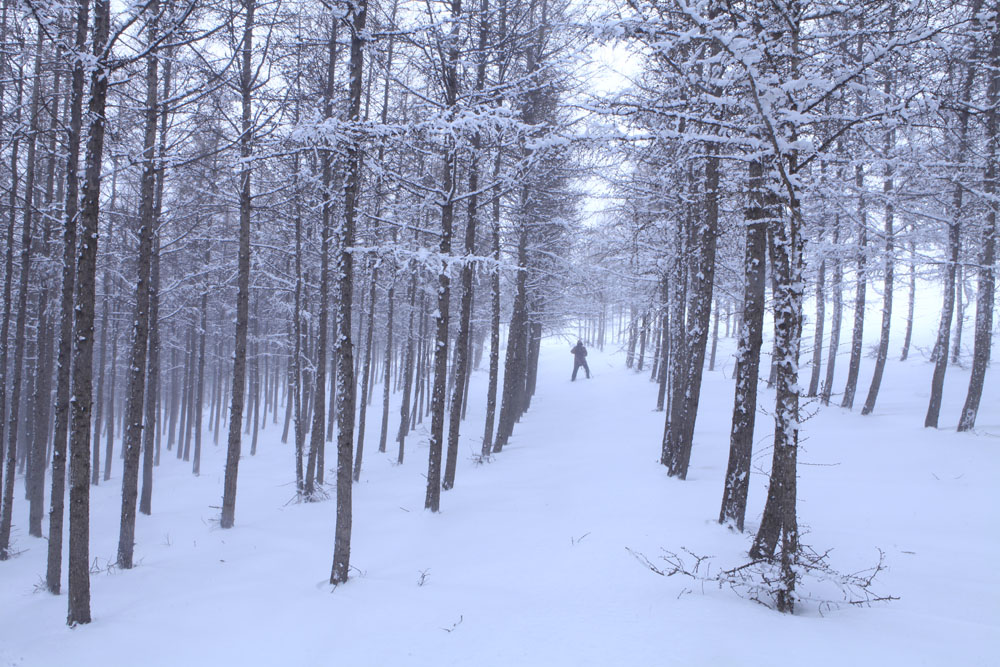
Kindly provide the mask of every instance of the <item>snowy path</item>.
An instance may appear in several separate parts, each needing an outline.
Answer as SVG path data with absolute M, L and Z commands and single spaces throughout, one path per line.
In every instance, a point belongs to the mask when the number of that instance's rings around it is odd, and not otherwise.
M 691 581 L 656 577 L 633 560 L 626 547 L 656 559 L 660 549 L 688 548 L 732 564 L 742 558 L 748 540 L 715 524 L 726 454 L 732 384 L 723 370 L 707 374 L 689 480 L 670 480 L 657 462 L 664 415 L 654 412 L 655 386 L 622 366 L 621 356 L 590 350 L 593 379 L 571 383 L 569 344 L 553 340 L 543 346 L 537 396 L 503 453 L 485 466 L 472 462 L 481 438 L 481 405 L 469 408 L 455 489 L 444 493 L 439 516 L 423 511 L 426 440 L 420 433 L 410 436 L 405 465 L 394 466 L 395 452 L 377 454 L 378 407 L 372 409 L 365 466 L 355 497 L 353 581 L 333 591 L 327 584 L 332 548 L 334 503 L 291 504 L 292 453 L 273 424 L 262 434 L 258 455 L 241 463 L 236 529 L 221 532 L 214 523 L 222 481 L 223 448 L 207 445 L 201 478 L 167 452 L 158 473 L 153 517 L 139 517 L 136 570 L 93 576 L 93 625 L 71 631 L 64 627 L 65 600 L 32 590 L 44 570 L 44 542 L 16 533 L 22 556 L 0 566 L 0 665 L 63 665 L 133 665 L 328 664 L 349 665 L 773 665 L 768 641 L 789 636 L 794 654 L 814 665 L 946 664 L 991 665 L 1000 646 L 1000 576 L 996 572 L 1000 510 L 989 501 L 1000 461 L 993 438 L 926 431 L 913 423 L 915 377 L 924 378 L 926 365 L 891 366 L 880 414 L 864 420 L 834 407 L 809 421 L 800 474 L 800 514 L 816 547 L 836 547 L 837 564 L 846 570 L 869 565 L 880 546 L 890 559 L 885 588 L 904 599 L 889 606 L 786 617 L 720 590 L 686 592 Z M 113 479 L 92 492 L 92 558 L 104 566 L 116 551 L 121 473 Z M 754 475 L 747 529 L 755 528 L 764 498 L 765 476 Z M 755 463 L 767 467 L 766 417 L 761 416 Z M 983 419 L 987 430 L 1000 431 L 1000 413 Z M 483 396 L 484 372 L 474 377 L 472 396 Z

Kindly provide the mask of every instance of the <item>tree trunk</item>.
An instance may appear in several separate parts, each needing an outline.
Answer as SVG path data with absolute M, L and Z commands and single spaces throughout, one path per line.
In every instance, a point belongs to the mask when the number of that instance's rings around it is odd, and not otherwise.
M 379 452 L 384 453 L 386 449 L 388 433 L 390 397 L 391 392 L 393 343 L 393 336 L 396 272 L 394 268 L 389 277 L 389 285 L 387 297 L 387 307 L 388 305 L 386 332 L 384 351 L 385 361 L 383 371 L 383 389 L 382 416 L 380 428 Z
M 409 320 L 407 330 L 407 338 L 403 366 L 404 370 L 403 391 L 400 407 L 400 423 L 397 435 L 397 441 L 399 445 L 397 459 L 397 464 L 402 465 L 404 458 L 405 439 L 409 431 L 410 423 L 410 407 L 411 393 L 413 385 L 415 360 L 414 349 L 415 342 L 414 319 L 415 298 L 417 286 L 417 268 L 413 267 L 408 299 Z
M 490 363 L 486 405 L 486 413 L 481 457 L 485 459 L 489 456 L 493 446 L 493 435 L 499 374 L 501 302 L 500 266 L 501 256 L 500 228 L 501 220 L 501 194 L 498 178 L 502 163 L 502 152 L 498 147 L 493 168 L 493 181 L 498 184 L 493 188 L 491 246 L 494 265 L 490 270 L 491 283 Z
M 771 477 L 762 521 L 750 552 L 751 559 L 774 558 L 779 541 L 781 548 L 782 581 L 777 583 L 777 607 L 779 611 L 792 612 L 794 603 L 795 573 L 793 567 L 799 548 L 796 510 L 797 452 L 799 432 L 798 358 L 802 321 L 802 254 L 801 221 L 796 196 L 790 193 L 789 220 L 784 224 L 774 224 L 775 245 L 772 257 L 778 290 L 775 296 L 775 330 L 777 361 L 774 443 Z
M 355 482 L 359 481 L 361 469 L 366 428 L 366 417 L 372 381 L 373 336 L 378 270 L 377 265 L 373 263 L 370 274 L 368 314 L 366 328 L 364 361 L 362 367 L 362 376 L 361 399 L 358 421 L 357 447 L 354 461 L 352 478 Z
M 111 473 L 116 426 L 115 411 L 117 391 L 116 391 L 118 348 L 118 322 L 117 317 L 112 323 L 111 333 L 112 341 L 111 353 L 112 359 L 110 374 L 110 381 L 109 394 L 107 399 L 106 438 L 104 469 L 103 478 L 106 482 L 111 478 Z
M 94 54 L 97 65 L 92 71 L 89 111 L 90 123 L 85 172 L 86 176 L 80 215 L 81 241 L 77 264 L 76 314 L 73 334 L 74 348 L 72 376 L 72 415 L 69 442 L 70 467 L 69 592 L 68 625 L 90 623 L 89 541 L 90 437 L 92 401 L 92 366 L 95 283 L 101 174 L 105 128 L 105 109 L 110 73 L 104 60 L 109 45 L 110 9 L 108 0 L 95 0 L 94 37 Z
M 688 364 L 684 371 L 684 391 L 677 396 L 683 401 L 680 423 L 675 431 L 676 439 L 672 443 L 669 470 L 671 475 L 685 480 L 690 460 L 696 418 L 698 409 L 710 320 L 715 267 L 716 246 L 719 215 L 719 158 L 712 155 L 706 160 L 705 211 L 705 221 L 696 227 L 696 263 L 691 272 L 692 283 L 686 337 L 690 341 Z M 710 154 L 715 152 L 715 147 L 709 147 Z
M 957 271 L 955 287 L 956 308 L 955 325 L 951 355 L 951 363 L 957 365 L 960 359 L 961 347 L 965 316 L 965 292 L 966 282 L 964 265 L 960 263 L 957 267 Z
M 192 471 L 194 475 L 200 475 L 200 470 L 202 435 L 202 422 L 204 407 L 204 396 L 205 374 L 207 315 L 208 307 L 207 303 L 208 291 L 208 286 L 206 285 L 202 294 L 200 308 L 201 312 L 197 369 L 197 385 L 195 401 L 194 428 L 195 447 Z M 205 265 L 210 266 L 210 246 L 205 252 Z
M 28 473 L 26 477 L 27 495 L 29 502 L 29 534 L 41 538 L 42 506 L 44 502 L 44 482 L 46 438 L 41 438 L 34 428 L 38 404 L 35 400 L 40 378 L 44 368 L 41 357 L 44 342 L 39 339 L 35 355 L 35 367 L 29 376 L 28 395 L 30 409 L 26 412 L 26 432 L 25 447 L 28 460 Z M 25 235 L 30 234 L 33 223 L 37 138 L 39 130 L 39 119 L 41 72 L 42 32 L 37 37 L 33 74 L 31 105 L 29 119 L 24 201 L 23 224 Z M 45 296 L 43 291 L 39 298 L 36 332 L 39 336 L 46 326 L 45 311 Z M 22 261 L 22 276 L 27 277 L 30 264 L 26 259 Z M 9 524 L 8 533 L 2 544 L 9 544 Z M 44 250 L 47 255 L 47 243 Z M 46 230 L 49 223 L 45 222 Z
M 912 238 L 909 243 L 909 286 L 906 325 L 902 349 L 900 357 L 900 361 L 906 361 L 908 357 L 912 336 L 915 305 L 916 281 L 916 246 L 915 242 Z
M 182 447 L 179 441 L 178 457 L 186 461 L 190 461 L 195 404 L 196 339 L 196 325 L 193 320 L 189 326 L 185 371 L 185 377 L 183 397 L 186 414 L 182 412 L 182 428 L 181 435 Z
M 461 282 L 462 290 L 459 329 L 455 344 L 454 366 L 456 378 L 450 406 L 450 417 L 443 489 L 449 489 L 454 486 L 460 431 L 460 423 L 465 405 L 464 397 L 469 375 L 471 322 L 473 299 L 473 261 L 477 228 L 479 177 L 479 161 L 482 144 L 481 134 L 477 131 L 472 139 L 469 172 L 469 197 L 464 244 L 465 257 L 462 265 Z M 479 44 L 476 56 L 477 62 L 475 94 L 480 95 L 485 85 L 486 73 L 486 54 L 488 35 L 488 0 L 481 0 L 479 18 Z
M 160 213 L 154 209 L 154 233 L 150 273 L 150 303 L 149 314 L 150 322 L 146 401 L 143 440 L 142 482 L 139 503 L 139 512 L 146 515 L 151 515 L 151 506 L 153 479 L 153 467 L 158 464 L 158 453 L 155 449 L 154 437 L 158 434 L 158 410 L 160 375 L 159 296 L 160 280 L 160 265 L 159 256 L 160 238 L 156 228 Z M 162 167 L 158 172 L 158 180 L 162 178 Z
M 820 262 L 816 282 L 815 296 L 816 306 L 816 319 L 814 327 L 813 352 L 810 379 L 807 395 L 809 397 L 815 397 L 819 389 L 819 381 L 822 368 L 822 353 L 825 319 L 825 293 L 826 259 L 824 256 Z
M 712 338 L 708 371 L 715 371 L 716 358 L 719 335 L 719 309 L 720 305 L 717 298 L 715 302 L 715 307 L 713 315 Z
M 124 462 L 122 481 L 122 502 L 117 564 L 123 569 L 132 569 L 133 561 L 140 452 L 142 437 L 150 314 L 149 309 L 150 270 L 152 258 L 154 214 L 156 187 L 156 137 L 158 118 L 158 61 L 154 50 L 147 56 L 145 124 L 143 146 L 143 168 L 140 185 L 139 245 L 137 261 L 138 275 L 132 344 L 128 372 L 124 438 L 123 442 Z M 156 44 L 158 32 L 155 17 L 159 10 L 159 0 L 153 0 L 149 10 L 154 18 L 149 27 L 149 45 Z
M 875 367 L 868 395 L 862 410 L 862 415 L 868 415 L 874 410 L 888 354 L 894 285 L 894 217 L 892 168 L 888 162 L 895 144 L 895 134 L 893 130 L 888 130 L 885 139 L 885 156 L 887 161 L 884 178 L 884 194 L 886 201 L 884 216 L 885 242 L 883 307 L 879 346 L 877 352 Z M 887 97 L 891 92 L 891 84 L 887 81 L 885 86 Z
M 829 405 L 833 386 L 836 360 L 838 354 L 842 322 L 843 293 L 842 284 L 842 265 L 840 257 L 837 255 L 832 258 L 833 266 L 833 274 L 831 287 L 832 297 L 831 331 L 827 359 L 827 365 L 825 378 L 820 395 L 822 405 Z M 832 247 L 839 249 L 840 219 L 839 215 L 835 217 L 832 241 Z
M 751 460 L 757 404 L 757 393 L 765 307 L 766 257 L 766 230 L 768 213 L 765 207 L 766 196 L 764 191 L 763 164 L 754 160 L 750 165 L 750 190 L 751 202 L 746 214 L 746 235 L 744 261 L 744 295 L 735 372 L 736 384 L 730 443 L 730 450 L 719 522 L 734 525 L 738 531 L 743 532 L 751 465 Z
M 854 402 L 863 348 L 863 341 L 865 306 L 867 278 L 866 259 L 867 251 L 867 234 L 866 203 L 864 195 L 863 169 L 860 165 L 856 167 L 855 184 L 859 192 L 858 209 L 858 240 L 856 290 L 854 320 L 848 375 L 841 406 L 852 410 Z
M 987 94 L 986 135 L 988 144 L 984 187 L 989 208 L 982 234 L 982 256 L 979 273 L 973 359 L 968 392 L 958 426 L 958 431 L 967 431 L 974 428 L 983 389 L 986 369 L 989 363 L 993 323 L 993 309 L 995 290 L 997 215 L 998 204 L 996 200 L 997 189 L 1000 124 L 998 120 L 998 103 L 1000 99 L 1000 17 L 994 4 L 991 31 L 993 40 L 989 60 L 989 81 Z
M 0 560 L 8 560 L 17 457 L 18 432 L 24 352 L 24 335 L 27 312 L 27 292 L 30 262 L 31 229 L 25 225 L 22 229 L 21 267 L 17 301 L 14 343 L 13 376 L 11 383 L 11 399 L 6 411 L 8 419 L 6 457 L 6 477 L 3 481 L 0 520 Z M 21 132 L 17 132 L 12 142 L 10 170 L 11 174 L 8 239 L 8 260 L 12 263 L 14 231 L 17 216 L 18 172 L 18 155 Z M 17 84 L 15 125 L 21 124 L 22 93 L 24 77 L 22 71 Z M 8 381 L 4 376 L 3 383 Z
M 435 346 L 433 359 L 434 369 L 434 382 L 431 398 L 431 427 L 425 508 L 438 513 L 440 504 L 442 451 L 446 401 L 450 310 L 450 278 L 448 262 L 452 249 L 454 206 L 459 157 L 459 148 L 450 139 L 446 144 L 443 164 L 444 180 L 442 186 L 443 200 L 441 204 L 441 234 L 439 248 L 441 266 L 438 277 L 438 291 Z M 451 29 L 447 38 L 447 59 L 443 66 L 445 103 L 450 119 L 453 119 L 458 96 L 459 82 L 458 76 L 460 36 L 461 0 L 451 0 Z
M 526 222 L 520 221 L 518 248 L 518 268 L 515 282 L 516 288 L 513 311 L 509 327 L 502 397 L 497 431 L 493 447 L 493 453 L 499 453 L 507 442 L 513 430 L 513 425 L 520 416 L 519 409 L 523 402 L 524 384 L 527 362 L 526 337 L 528 324 L 526 311 L 527 235 Z
M 238 289 L 236 309 L 236 325 L 232 380 L 232 388 L 226 463 L 220 527 L 224 529 L 230 528 L 234 525 L 238 469 L 241 445 L 241 431 L 244 405 L 246 374 L 248 313 L 249 307 L 250 238 L 252 196 L 250 159 L 253 153 L 254 143 L 252 120 L 252 95 L 255 84 L 252 55 L 253 47 L 253 34 L 256 0 L 242 0 L 246 12 L 241 43 L 241 62 L 240 87 L 242 115 L 239 145 L 241 161 L 239 202 L 240 208 L 238 266 Z
M 657 378 L 658 386 L 656 411 L 664 411 L 664 405 L 669 374 L 669 367 L 672 362 L 671 353 L 671 347 L 670 290 L 669 275 L 665 273 L 662 279 L 662 297 L 661 335 L 662 339 L 661 348 L 661 355 Z
M 351 315 L 353 284 L 353 256 L 351 251 L 354 244 L 356 216 L 358 212 L 363 158 L 362 147 L 356 137 L 352 137 L 347 144 L 344 192 L 345 212 L 344 219 L 338 231 L 338 248 L 340 259 L 340 290 L 337 316 L 338 394 L 339 398 L 338 415 L 339 429 L 337 437 L 337 507 L 334 552 L 330 583 L 335 584 L 346 582 L 349 576 L 352 517 L 352 461 L 354 433 L 355 385 L 353 350 L 351 339 Z M 367 0 L 358 0 L 350 6 L 347 17 L 351 26 L 349 73 L 349 105 L 348 122 L 352 124 L 360 122 L 364 60 L 363 46 L 365 25 L 367 16 Z
M 924 424 L 925 427 L 937 428 L 948 361 L 950 335 L 957 288 L 956 276 L 961 247 L 961 226 L 964 191 L 960 184 L 955 184 L 952 196 L 952 216 L 948 226 L 948 262 L 945 269 L 941 317 L 936 341 L 931 357 L 935 364 L 932 378 L 930 398 Z M 959 112 L 959 136 L 956 163 L 963 164 L 968 150 L 969 119 L 968 102 L 971 98 L 971 93 L 975 78 L 975 67 L 970 64 L 967 70 L 962 92 L 963 110 Z
M 64 215 L 63 258 L 60 306 L 60 336 L 58 345 L 54 436 L 52 462 L 52 482 L 49 521 L 49 532 L 46 577 L 46 586 L 51 593 L 58 594 L 61 589 L 61 581 L 67 446 L 69 423 L 70 372 L 71 366 L 70 352 L 73 339 L 73 312 L 76 274 L 77 219 L 79 188 L 79 158 L 82 133 L 82 112 L 85 78 L 84 62 L 79 58 L 73 58 L 66 153 L 67 158 Z M 74 49 L 78 54 L 84 52 L 89 18 L 89 0 L 84 0 L 78 3 L 75 28 Z M 87 603 L 80 611 L 83 616 L 89 606 L 89 579 L 85 590 L 78 580 L 82 572 L 77 564 L 77 585 L 73 590 L 82 595 L 79 601 Z M 0 336 L 3 351 L 0 366 L 6 369 L 6 329 Z M 5 303 L 10 303 L 8 288 Z M 0 409 L 4 402 L 0 395 Z

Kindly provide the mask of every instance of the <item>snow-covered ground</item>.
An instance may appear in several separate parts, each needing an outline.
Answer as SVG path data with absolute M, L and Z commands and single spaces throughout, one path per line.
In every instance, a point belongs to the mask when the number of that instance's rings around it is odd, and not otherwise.
M 671 480 L 657 461 L 664 416 L 654 411 L 655 389 L 646 375 L 625 369 L 621 353 L 591 349 L 592 379 L 570 383 L 571 357 L 566 339 L 550 338 L 543 347 L 537 396 L 504 452 L 482 466 L 473 461 L 481 439 L 484 372 L 476 373 L 455 488 L 443 494 L 440 515 L 423 511 L 427 448 L 424 430 L 410 437 L 405 465 L 395 466 L 395 449 L 377 454 L 378 407 L 371 408 L 364 472 L 354 491 L 353 580 L 335 590 L 329 587 L 335 503 L 294 504 L 292 446 L 281 444 L 278 424 L 263 431 L 257 455 L 241 463 L 235 529 L 217 528 L 225 450 L 207 442 L 200 478 L 167 451 L 157 472 L 153 517 L 138 517 L 136 569 L 126 572 L 106 567 L 115 557 L 120 505 L 120 472 L 92 492 L 92 502 L 93 624 L 71 630 L 65 626 L 66 599 L 42 591 L 46 544 L 22 531 L 27 504 L 15 504 L 17 558 L 0 565 L 0 665 L 530 665 L 995 665 L 1000 663 L 1000 506 L 994 497 L 1000 461 L 1000 382 L 991 370 L 975 435 L 953 432 L 967 383 L 967 371 L 950 368 L 940 430 L 922 429 L 931 369 L 919 349 L 907 363 L 890 360 L 876 414 L 866 417 L 831 406 L 807 420 L 800 461 L 799 514 L 807 545 L 831 551 L 831 564 L 846 572 L 868 567 L 885 551 L 888 567 L 876 588 L 901 599 L 869 608 L 844 607 L 819 613 L 813 604 L 791 617 L 688 578 L 660 578 L 641 565 L 626 549 L 657 559 L 661 548 L 715 556 L 719 565 L 740 563 L 763 507 L 770 457 L 768 416 L 759 416 L 747 536 L 716 524 L 727 457 L 732 398 L 732 341 L 724 341 L 717 370 L 706 375 L 689 479 Z M 859 385 L 860 406 L 870 376 L 871 360 L 866 358 Z M 918 335 L 923 345 L 933 333 L 926 321 Z M 764 390 L 764 408 L 774 395 Z

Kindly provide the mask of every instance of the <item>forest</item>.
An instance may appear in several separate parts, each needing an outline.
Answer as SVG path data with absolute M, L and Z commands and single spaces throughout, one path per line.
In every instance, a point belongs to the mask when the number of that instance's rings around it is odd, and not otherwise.
M 496 526 L 495 549 L 530 553 L 546 536 L 518 528 L 536 512 L 519 494 L 558 504 L 585 485 L 566 474 L 564 492 L 526 486 L 535 466 L 572 469 L 593 442 L 592 493 L 616 496 L 643 478 L 654 495 L 713 484 L 685 514 L 701 535 L 708 520 L 731 560 L 714 566 L 680 529 L 624 521 L 636 531 L 662 530 L 653 543 L 622 534 L 608 578 L 624 567 L 652 588 L 675 576 L 693 589 L 726 589 L 783 615 L 894 606 L 893 557 L 880 547 L 857 567 L 839 567 L 822 531 L 806 539 L 798 486 L 815 474 L 810 438 L 897 447 L 886 468 L 926 460 L 903 445 L 918 441 L 975 472 L 996 469 L 1000 395 L 987 379 L 995 333 L 1000 89 L 1000 2 L 993 0 L 37 0 L 3 0 L 0 12 L 0 247 L 3 287 L 0 339 L 0 591 L 0 664 L 23 604 L 59 606 L 76 634 L 93 621 L 115 637 L 111 612 L 94 615 L 106 578 L 124 578 L 194 527 L 214 542 L 240 541 L 243 555 L 272 540 L 258 522 L 279 509 L 318 540 L 288 546 L 282 582 L 317 581 L 337 605 L 367 586 L 383 586 L 366 613 L 394 603 L 382 570 L 358 567 L 354 536 L 380 536 L 381 549 L 408 550 L 385 536 L 411 532 L 368 508 L 374 487 L 390 489 L 380 502 L 420 516 L 421 546 L 478 506 L 458 491 L 488 493 L 490 509 L 521 507 Z M 963 535 L 995 559 L 997 510 L 980 506 L 984 525 Z M 588 347 L 591 366 L 569 386 L 570 346 Z M 995 603 L 982 603 L 990 638 L 970 651 L 1000 646 Z M 626 448 L 639 456 L 627 479 L 609 473 Z M 972 505 L 989 506 L 989 482 L 964 492 Z M 444 565 L 405 576 L 431 588 Z M 456 637 L 472 618 L 455 613 L 443 630 Z M 562 446 L 533 464 L 512 461 L 540 448 Z M 886 487 L 879 502 L 907 504 L 906 494 Z M 499 650 L 508 663 L 554 663 Z M 407 664 L 390 654 L 349 664 Z M 261 586 L 268 574 L 247 568 L 247 587 Z M 150 596 L 137 578 L 119 590 Z M 997 597 L 1000 580 L 992 574 L 983 595 Z M 413 471 L 407 487 L 386 476 Z M 589 544 L 582 525 L 571 546 Z M 854 494 L 846 471 L 839 493 Z

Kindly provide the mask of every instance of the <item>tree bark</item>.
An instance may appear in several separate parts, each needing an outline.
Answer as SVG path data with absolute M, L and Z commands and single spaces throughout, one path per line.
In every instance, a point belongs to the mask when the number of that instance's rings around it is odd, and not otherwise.
M 871 384 L 861 415 L 868 415 L 874 410 L 888 354 L 894 286 L 894 218 L 892 166 L 889 162 L 895 142 L 895 132 L 889 129 L 886 133 L 885 144 L 885 158 L 884 195 L 886 199 L 884 215 L 885 244 L 883 310 L 879 345 Z M 887 81 L 884 88 L 887 95 L 891 94 L 891 84 Z
M 714 156 L 715 146 L 709 148 L 710 156 L 706 160 L 705 187 L 705 221 L 696 227 L 696 264 L 691 273 L 692 283 L 686 337 L 690 342 L 688 364 L 684 371 L 684 392 L 678 395 L 683 402 L 680 422 L 673 431 L 677 438 L 671 444 L 669 473 L 682 479 L 686 478 L 692 449 L 695 424 L 698 409 L 710 321 L 719 215 L 719 158 Z
M 988 212 L 982 234 L 982 257 L 979 269 L 973 360 L 968 392 L 958 426 L 959 432 L 971 430 L 975 426 L 991 349 L 995 287 L 997 216 L 998 204 L 996 200 L 997 187 L 1000 123 L 998 119 L 998 105 L 1000 101 L 1000 15 L 994 2 L 991 28 L 992 44 L 989 59 L 989 82 L 987 92 L 986 133 L 987 147 L 985 180 L 984 187 L 987 197 Z
M 374 322 L 378 268 L 377 264 L 373 263 L 370 273 L 368 314 L 366 328 L 364 361 L 362 367 L 362 376 L 361 399 L 358 421 L 357 447 L 354 461 L 352 477 L 355 482 L 359 481 L 361 469 L 366 428 L 366 422 L 367 406 L 370 398 L 372 366 Z
M 46 586 L 51 593 L 59 594 L 61 587 L 64 512 L 71 362 L 70 353 L 73 337 L 73 312 L 76 271 L 77 222 L 79 187 L 79 158 L 82 135 L 82 112 L 85 78 L 83 58 L 73 58 L 69 111 L 69 127 L 67 135 L 66 157 L 62 283 L 60 302 L 60 336 L 58 346 L 54 436 L 52 462 L 52 482 L 49 519 L 49 532 L 46 577 Z M 76 13 L 74 47 L 75 53 L 82 54 L 85 48 L 89 15 L 89 0 L 79 0 Z M 6 369 L 6 331 L 1 335 L 4 354 L 0 364 Z M 10 301 L 8 293 L 5 303 Z M 79 592 L 79 585 L 74 589 Z
M 347 143 L 344 192 L 345 212 L 344 219 L 338 230 L 338 248 L 340 256 L 340 289 L 337 316 L 338 347 L 338 416 L 339 430 L 337 436 L 337 506 L 334 553 L 330 581 L 334 585 L 346 582 L 349 576 L 352 520 L 352 461 L 354 433 L 355 385 L 353 350 L 351 339 L 351 315 L 353 284 L 353 246 L 362 172 L 363 151 L 358 139 L 352 136 Z M 348 122 L 352 124 L 360 123 L 364 62 L 363 43 L 368 4 L 366 0 L 358 0 L 350 6 L 347 17 L 351 28 L 349 71 L 349 103 Z
M 448 263 L 452 244 L 455 192 L 457 188 L 458 148 L 454 140 L 446 140 L 443 166 L 444 180 L 442 185 L 440 255 L 439 259 L 440 265 L 438 280 L 435 347 L 433 359 L 434 369 L 434 382 L 431 397 L 431 426 L 425 508 L 438 513 L 440 505 L 442 451 L 446 401 L 450 310 L 450 276 Z M 447 56 L 443 64 L 445 103 L 450 119 L 454 119 L 459 87 L 458 73 L 462 7 L 461 0 L 451 0 L 451 16 L 452 24 L 447 39 Z
M 863 348 L 863 341 L 865 306 L 867 279 L 866 257 L 867 253 L 867 234 L 866 203 L 864 191 L 863 169 L 860 165 L 856 167 L 855 184 L 859 194 L 857 215 L 858 219 L 858 238 L 857 261 L 856 294 L 854 308 L 854 321 L 848 375 L 841 406 L 852 410 L 854 402 Z
M 831 330 L 828 351 L 826 373 L 820 396 L 821 404 L 829 405 L 833 386 L 836 360 L 839 349 L 842 321 L 843 294 L 842 279 L 842 265 L 840 257 L 837 255 L 832 258 L 833 267 L 831 284 L 832 300 Z M 835 219 L 831 246 L 839 249 L 840 223 L 840 218 L 838 214 Z
M 224 529 L 230 528 L 234 525 L 238 470 L 241 445 L 241 431 L 244 405 L 246 374 L 248 313 L 249 307 L 250 238 L 252 196 L 250 160 L 253 154 L 254 142 L 252 119 L 252 95 L 255 83 L 252 58 L 254 25 L 256 6 L 256 0 L 242 0 L 246 12 L 241 43 L 241 62 L 240 87 L 242 116 L 240 142 L 241 169 L 240 174 L 240 221 L 238 263 L 238 289 L 236 309 L 236 325 L 232 380 L 232 389 L 222 509 L 219 526 Z
M 110 7 L 108 0 L 94 0 L 94 53 L 96 64 L 91 74 L 91 88 L 89 110 L 90 121 L 82 205 L 80 213 L 81 241 L 77 264 L 76 315 L 73 334 L 74 348 L 72 376 L 72 415 L 69 442 L 70 465 L 69 594 L 68 625 L 90 623 L 89 541 L 90 437 L 92 401 L 92 366 L 95 283 L 101 175 L 105 129 L 105 109 L 110 73 L 105 59 L 109 56 Z
M 491 310 L 489 372 L 483 442 L 480 456 L 484 459 L 488 458 L 493 448 L 494 426 L 499 378 L 501 299 L 500 267 L 501 255 L 500 228 L 501 220 L 501 193 L 498 179 L 502 164 L 502 152 L 498 147 L 493 168 L 493 181 L 498 184 L 493 188 L 491 242 L 491 247 L 494 264 L 490 271 L 491 285 Z
M 908 357 L 912 338 L 913 324 L 915 305 L 916 283 L 916 243 L 912 238 L 909 243 L 909 280 L 908 299 L 906 325 L 902 349 L 900 357 L 900 361 L 906 361 Z
M 124 461 L 122 480 L 122 502 L 117 564 L 123 569 L 131 569 L 133 565 L 137 495 L 145 393 L 149 327 L 149 288 L 152 257 L 156 175 L 156 136 L 158 120 L 158 62 L 155 50 L 147 56 L 145 124 L 143 146 L 143 169 L 140 186 L 139 244 L 137 261 L 138 279 L 136 286 L 136 302 L 128 378 L 125 418 L 126 422 L 123 445 Z M 154 18 L 149 27 L 149 45 L 156 44 L 158 29 L 155 18 L 159 10 L 159 0 L 152 0 L 150 11 Z
M 19 412 L 21 405 L 21 395 L 27 312 L 27 299 L 31 253 L 31 223 L 30 208 L 26 208 L 21 241 L 21 266 L 16 307 L 13 368 L 11 384 L 11 397 L 7 412 L 8 420 L 6 458 L 6 477 L 3 487 L 2 510 L 0 514 L 0 561 L 9 559 L 9 544 L 12 522 L 12 511 L 18 447 Z M 18 168 L 18 153 L 20 138 L 20 132 L 14 138 L 12 146 L 10 204 L 9 203 L 10 223 L 9 238 L 13 239 L 13 230 L 17 216 Z M 22 72 L 17 87 L 17 109 L 14 122 L 19 125 L 22 119 L 20 110 L 24 77 Z
M 766 262 L 766 230 L 768 214 L 765 205 L 763 166 L 758 160 L 750 163 L 750 203 L 746 215 L 747 222 L 744 261 L 744 294 L 735 373 L 736 385 L 730 441 L 730 450 L 719 522 L 734 525 L 738 531 L 743 532 L 748 491 L 757 402 L 757 392 L 765 306 Z
M 482 144 L 481 134 L 477 131 L 472 138 L 469 171 L 469 197 L 464 243 L 464 260 L 462 264 L 461 281 L 462 294 L 461 299 L 459 329 L 456 339 L 454 356 L 455 381 L 450 406 L 450 416 L 443 488 L 447 490 L 454 487 L 460 431 L 460 424 L 465 404 L 463 400 L 470 372 L 469 367 L 471 322 L 473 299 L 473 261 L 478 219 L 479 161 Z M 481 0 L 479 11 L 479 42 L 476 57 L 477 61 L 475 95 L 480 96 L 485 85 L 487 64 L 488 14 L 489 9 L 488 0 Z
M 952 196 L 952 215 L 948 227 L 948 260 L 945 270 L 943 292 L 943 303 L 938 333 L 931 357 L 935 364 L 931 385 L 931 393 L 924 424 L 925 427 L 937 428 L 948 361 L 949 346 L 957 286 L 956 278 L 961 246 L 961 225 L 964 190 L 961 184 L 955 184 Z M 957 164 L 963 164 L 968 151 L 968 140 L 970 116 L 968 104 L 971 97 L 975 76 L 975 67 L 970 63 L 966 72 L 961 95 L 963 102 L 959 117 L 958 145 L 956 159 Z

